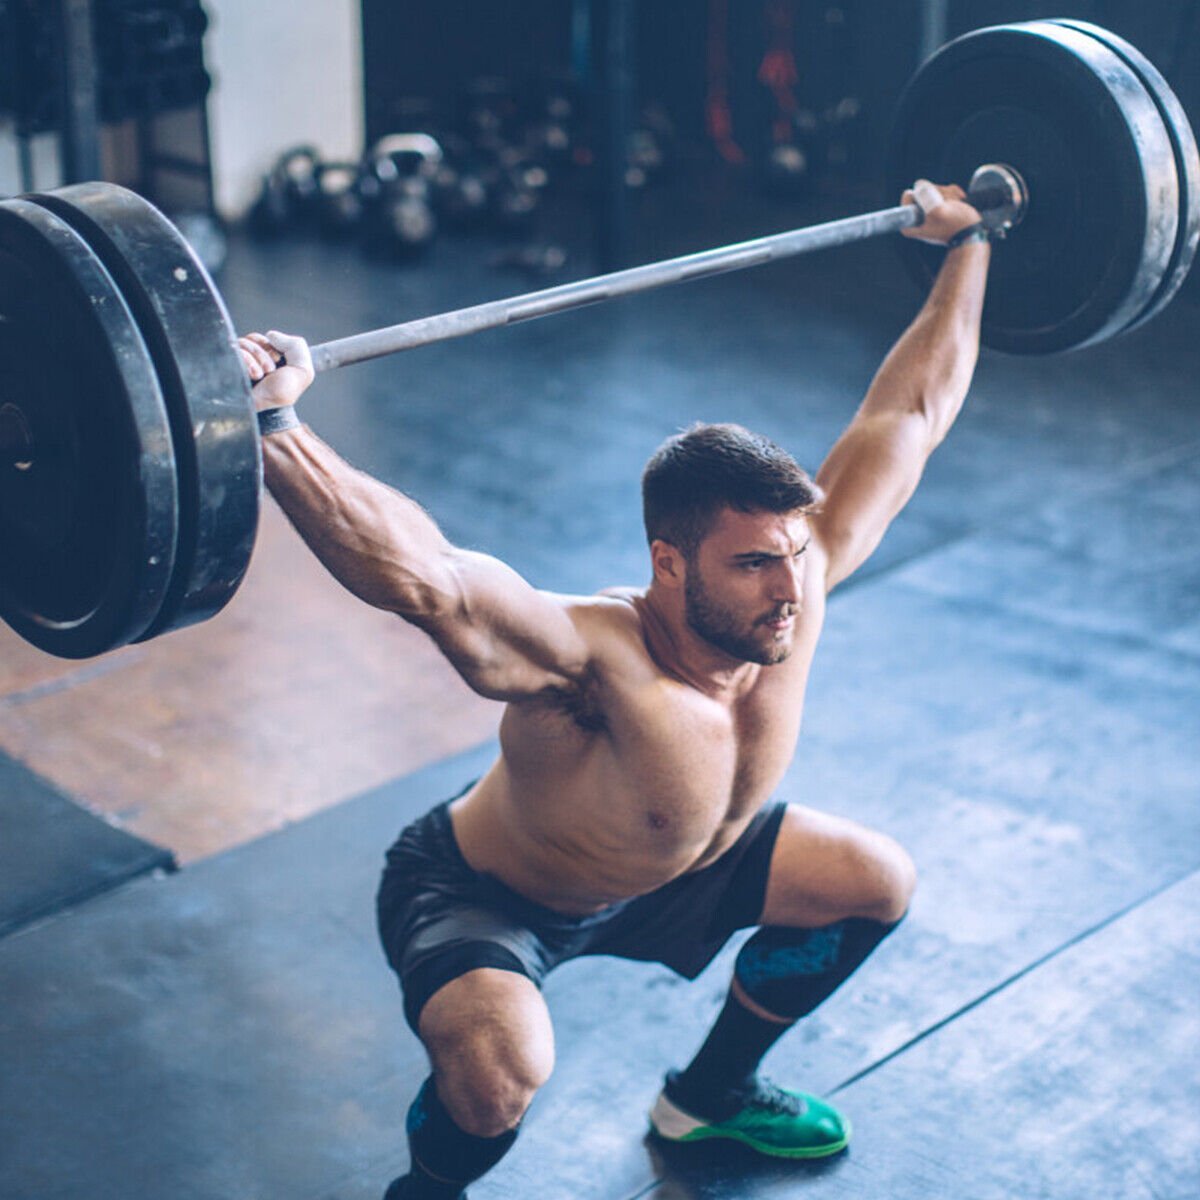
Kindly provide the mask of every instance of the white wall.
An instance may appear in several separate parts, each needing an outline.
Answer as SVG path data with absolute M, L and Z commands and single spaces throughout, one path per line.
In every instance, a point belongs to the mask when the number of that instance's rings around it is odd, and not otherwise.
M 362 149 L 363 121 L 360 0 L 207 0 L 205 7 L 211 21 L 206 43 L 207 65 L 215 80 L 209 106 L 218 205 L 225 216 L 236 217 L 246 210 L 257 193 L 261 177 L 281 150 L 298 143 L 313 142 L 324 157 L 357 158 Z
M 34 175 L 34 187 L 47 188 L 57 186 L 60 181 L 60 173 L 57 140 L 50 136 L 40 136 L 34 139 L 31 147 Z M 10 125 L 0 126 L 0 196 L 14 194 L 22 190 L 17 143 Z
M 206 63 L 215 83 L 209 97 L 213 162 L 219 208 L 226 217 L 239 217 L 255 198 L 262 175 L 283 148 L 310 141 L 328 158 L 357 158 L 362 149 L 363 122 L 360 0 L 205 0 L 211 24 L 205 42 Z M 35 142 L 35 185 L 40 188 L 55 187 L 59 181 L 56 138 L 46 137 Z M 9 129 L 0 128 L 0 195 L 20 189 L 15 142 Z

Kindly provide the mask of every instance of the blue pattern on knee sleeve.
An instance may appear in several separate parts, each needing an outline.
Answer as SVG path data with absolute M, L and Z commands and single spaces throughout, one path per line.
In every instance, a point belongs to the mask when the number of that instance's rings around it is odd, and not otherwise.
M 411 1135 L 424 1126 L 428 1119 L 428 1110 L 426 1104 L 427 1091 L 432 1085 L 432 1079 L 427 1079 L 419 1090 L 408 1111 L 406 1121 L 406 1131 Z
M 808 930 L 798 929 L 786 931 L 798 940 L 786 945 L 772 944 L 777 938 L 764 936 L 767 931 L 761 931 L 744 944 L 736 960 L 735 974 L 739 982 L 753 995 L 753 989 L 762 984 L 777 980 L 819 974 L 827 971 L 838 961 L 845 926 L 839 922 L 829 926 Z

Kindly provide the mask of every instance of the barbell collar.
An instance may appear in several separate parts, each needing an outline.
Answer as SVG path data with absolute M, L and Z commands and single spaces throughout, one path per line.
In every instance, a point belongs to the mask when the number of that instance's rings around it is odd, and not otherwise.
M 1028 188 L 1021 174 L 1008 164 L 988 163 L 979 167 L 972 176 L 968 192 L 969 199 L 980 213 L 984 225 L 992 235 L 1002 237 L 1022 222 L 1028 207 Z

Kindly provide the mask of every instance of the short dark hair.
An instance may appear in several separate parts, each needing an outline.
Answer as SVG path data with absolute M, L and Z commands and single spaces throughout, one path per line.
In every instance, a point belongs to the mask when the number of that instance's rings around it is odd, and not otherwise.
M 747 512 L 813 512 L 823 498 L 820 489 L 789 453 L 767 438 L 735 424 L 697 424 L 667 439 L 649 459 L 642 476 L 643 514 L 648 542 L 661 539 L 677 547 L 686 557 L 692 557 L 724 508 Z

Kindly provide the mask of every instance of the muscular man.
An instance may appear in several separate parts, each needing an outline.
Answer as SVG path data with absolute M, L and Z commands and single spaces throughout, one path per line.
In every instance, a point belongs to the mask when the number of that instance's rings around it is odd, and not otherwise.
M 530 1101 L 553 1069 L 553 1033 L 539 986 L 548 971 L 571 956 L 603 953 L 659 962 L 694 978 L 738 928 L 758 927 L 739 952 L 726 1005 L 690 1065 L 669 1074 L 649 1120 L 666 1140 L 731 1137 L 771 1155 L 814 1159 L 846 1146 L 849 1126 L 832 1105 L 759 1078 L 755 1068 L 775 1041 L 837 988 L 901 920 L 915 884 L 914 866 L 902 847 L 882 834 L 799 805 L 768 802 L 791 760 L 828 592 L 864 562 L 909 497 L 961 407 L 974 371 L 990 247 L 960 189 L 921 184 L 926 218 L 917 235 L 953 245 L 923 309 L 884 361 L 853 420 L 812 481 L 783 449 L 735 425 L 699 425 L 666 440 L 644 469 L 643 500 L 652 571 L 651 584 L 581 598 L 540 592 L 496 559 L 452 546 L 418 504 L 350 467 L 304 427 L 274 412 L 264 444 L 266 484 L 326 567 L 355 595 L 426 630 L 473 690 L 505 702 L 499 758 L 483 778 L 409 827 L 391 849 L 378 897 L 379 928 L 387 955 L 402 984 L 406 1017 L 427 1048 L 432 1069 L 408 1113 L 411 1172 L 391 1184 L 386 1200 L 457 1196 L 507 1152 Z M 313 379 L 304 341 L 274 333 L 239 340 L 260 408 L 287 410 Z

